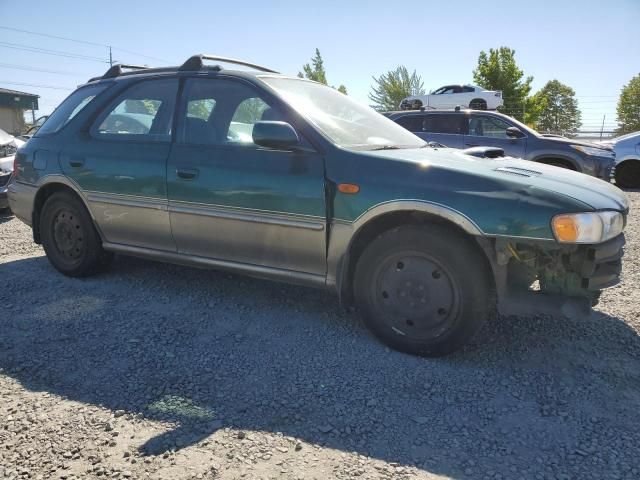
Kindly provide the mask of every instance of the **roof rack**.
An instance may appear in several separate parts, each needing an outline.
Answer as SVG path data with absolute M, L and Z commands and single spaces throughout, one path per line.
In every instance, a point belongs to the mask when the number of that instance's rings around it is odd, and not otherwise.
M 199 54 L 191 56 L 180 68 L 180 70 L 196 71 L 204 68 L 204 60 L 215 60 L 227 63 L 245 66 L 261 71 L 269 73 L 280 73 L 276 71 L 263 66 L 231 58 L 211 55 L 203 54 Z
M 89 82 L 100 79 L 104 79 L 113 78 L 117 77 L 123 74 L 125 69 L 130 70 L 144 70 L 152 67 L 145 66 L 125 64 L 115 64 L 110 67 L 102 76 L 94 77 L 89 79 Z

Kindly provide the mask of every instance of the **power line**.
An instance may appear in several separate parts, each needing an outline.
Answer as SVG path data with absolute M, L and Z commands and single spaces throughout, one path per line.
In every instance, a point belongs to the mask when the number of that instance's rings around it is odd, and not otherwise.
M 110 63 L 103 59 L 86 55 L 77 54 L 70 52 L 40 48 L 41 47 L 33 47 L 28 45 L 18 44 L 7 42 L 0 42 L 0 47 L 10 48 L 19 50 L 28 51 L 34 53 L 39 53 L 63 57 L 70 58 L 85 60 L 90 61 L 94 61 L 102 63 Z
M 41 69 L 27 66 L 19 65 L 14 64 L 0 63 L 0 67 L 5 68 L 21 70 L 38 72 L 47 73 L 59 74 L 64 75 L 70 75 L 74 76 L 77 74 L 72 72 L 67 71 L 53 70 Z
M 30 34 L 44 37 L 57 39 L 69 41 L 79 43 L 90 45 L 103 47 L 108 48 L 108 45 L 103 44 L 84 40 L 79 40 L 66 37 L 36 32 L 0 25 L 0 29 L 9 30 L 17 32 Z
M 67 87 L 57 86 L 41 84 L 37 84 L 18 82 L 14 82 L 2 80 L 0 80 L 0 84 L 1 83 L 12 85 L 28 86 L 42 88 L 46 88 L 64 90 L 75 90 L 75 88 L 71 88 Z
M 26 30 L 0 25 L 0 29 L 8 30 L 28 34 L 49 38 L 57 39 L 106 48 L 110 48 L 141 57 L 159 61 L 166 63 L 172 63 L 164 59 L 147 55 L 141 53 L 118 47 L 91 41 L 77 39 L 61 36 Z

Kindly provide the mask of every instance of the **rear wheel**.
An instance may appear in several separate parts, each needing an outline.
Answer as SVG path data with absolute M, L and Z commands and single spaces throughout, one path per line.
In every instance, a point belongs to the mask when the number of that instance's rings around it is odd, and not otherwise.
M 640 161 L 625 161 L 625 162 L 616 167 L 615 174 L 616 185 L 621 188 L 640 188 Z
M 470 339 L 492 311 L 493 293 L 483 259 L 470 242 L 455 231 L 439 225 L 419 226 L 408 225 L 385 232 L 375 239 L 364 251 L 357 264 L 354 279 L 354 291 L 356 303 L 366 325 L 380 340 L 396 350 L 423 356 L 439 356 L 455 351 Z
M 67 276 L 77 277 L 90 275 L 105 268 L 110 262 L 113 255 L 102 248 L 101 240 L 86 209 L 79 199 L 70 193 L 60 192 L 54 194 L 46 200 L 41 214 L 40 227 L 42 243 L 46 254 L 49 260 L 56 269 Z
M 486 110 L 487 108 L 487 104 L 485 100 L 481 99 L 475 99 L 470 102 L 469 106 L 471 109 L 480 110 Z

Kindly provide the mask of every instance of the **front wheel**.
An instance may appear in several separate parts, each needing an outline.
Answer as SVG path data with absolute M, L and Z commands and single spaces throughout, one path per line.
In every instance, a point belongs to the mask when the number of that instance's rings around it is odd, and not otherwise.
M 452 229 L 438 225 L 428 225 L 420 226 L 408 225 L 385 232 L 372 241 L 363 253 L 357 264 L 354 279 L 354 292 L 356 303 L 366 325 L 379 339 L 392 348 L 407 353 L 425 356 L 439 356 L 453 352 L 466 343 L 493 311 L 494 295 L 486 263 L 469 239 Z
M 46 255 L 53 266 L 64 275 L 75 277 L 88 276 L 101 270 L 109 264 L 113 255 L 103 250 L 101 240 L 90 216 L 86 209 L 79 199 L 69 193 L 60 192 L 54 194 L 46 200 L 42 210 L 40 225 L 41 238 Z

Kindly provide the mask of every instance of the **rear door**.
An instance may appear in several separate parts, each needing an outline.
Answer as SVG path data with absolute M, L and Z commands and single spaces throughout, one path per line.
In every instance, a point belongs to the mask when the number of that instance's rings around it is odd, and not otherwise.
M 505 120 L 496 116 L 484 114 L 477 114 L 473 113 L 467 117 L 467 133 L 464 137 L 464 148 L 468 148 L 476 146 L 492 146 L 504 149 L 506 155 L 517 157 L 523 157 L 525 153 L 526 147 L 527 137 L 517 138 L 509 138 L 506 133 L 507 128 L 514 126 Z
M 97 118 L 89 132 L 81 132 L 76 140 L 67 144 L 60 155 L 61 167 L 66 175 L 80 187 L 88 199 L 90 209 L 107 242 L 161 250 L 176 251 L 171 232 L 167 205 L 166 164 L 171 147 L 171 127 L 178 86 L 178 79 L 154 79 L 138 82 L 119 95 Z
M 418 136 L 428 141 L 434 141 L 452 148 L 463 148 L 463 141 L 464 115 L 457 113 L 432 113 L 423 115 L 422 130 Z

